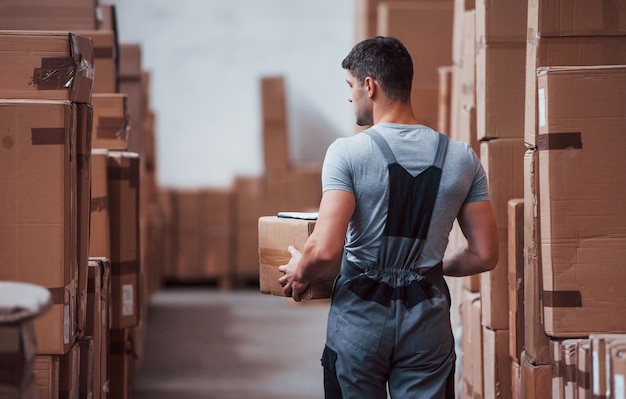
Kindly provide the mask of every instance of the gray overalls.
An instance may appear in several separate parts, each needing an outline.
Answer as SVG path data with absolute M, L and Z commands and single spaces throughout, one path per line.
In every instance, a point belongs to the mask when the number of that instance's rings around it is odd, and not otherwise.
M 389 194 L 388 213 L 384 232 L 376 263 L 366 270 L 362 270 L 343 257 L 341 270 L 334 287 L 328 321 L 326 346 L 322 358 L 326 399 L 387 399 L 386 385 L 392 398 L 403 399 L 417 398 L 421 399 L 454 398 L 454 343 L 450 323 L 450 295 L 442 273 L 442 264 L 429 268 L 419 268 L 418 260 L 424 246 L 440 182 L 448 139 L 441 133 L 433 164 L 414 178 L 399 164 L 384 138 L 372 128 L 363 132 L 372 138 L 387 159 L 389 174 Z

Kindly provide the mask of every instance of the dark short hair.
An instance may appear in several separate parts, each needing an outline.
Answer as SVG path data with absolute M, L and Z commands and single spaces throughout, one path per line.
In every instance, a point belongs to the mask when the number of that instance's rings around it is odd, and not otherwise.
M 358 42 L 342 62 L 342 67 L 352 73 L 361 85 L 368 76 L 376 80 L 389 98 L 394 101 L 399 100 L 405 102 L 409 102 L 413 77 L 413 63 L 410 55 L 405 47 L 397 38 L 378 36 Z

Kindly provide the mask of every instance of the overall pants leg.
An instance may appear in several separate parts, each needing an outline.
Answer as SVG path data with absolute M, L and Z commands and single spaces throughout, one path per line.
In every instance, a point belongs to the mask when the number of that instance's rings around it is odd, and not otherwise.
M 362 270 L 344 257 L 340 274 L 335 283 L 328 320 L 326 345 L 322 358 L 326 399 L 387 399 L 387 385 L 392 398 L 408 398 L 441 399 L 454 398 L 454 386 L 453 382 L 455 353 L 449 313 L 450 301 L 449 292 L 443 276 L 441 263 L 432 268 L 420 269 L 417 263 L 425 243 L 439 185 L 448 138 L 441 134 L 433 164 L 414 178 L 399 164 L 385 140 L 372 128 L 364 132 L 371 136 L 387 159 L 389 172 L 389 196 L 388 213 L 382 242 L 378 252 L 377 263 L 367 270 Z

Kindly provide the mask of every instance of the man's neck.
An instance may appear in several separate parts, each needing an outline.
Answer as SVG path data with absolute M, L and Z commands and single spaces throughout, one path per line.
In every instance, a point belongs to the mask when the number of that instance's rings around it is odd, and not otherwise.
M 410 103 L 400 103 L 396 102 L 387 107 L 379 110 L 374 110 L 374 124 L 385 122 L 399 124 L 419 124 L 418 120 L 415 117 Z

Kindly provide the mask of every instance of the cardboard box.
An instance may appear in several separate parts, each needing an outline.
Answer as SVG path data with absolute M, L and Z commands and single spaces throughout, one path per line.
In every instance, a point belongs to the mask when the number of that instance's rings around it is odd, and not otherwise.
M 0 260 L 0 280 L 28 282 L 46 287 L 51 291 L 53 305 L 51 311 L 34 321 L 39 353 L 54 354 L 65 354 L 73 343 L 76 332 L 76 298 L 78 271 L 76 242 L 77 215 L 76 210 L 76 191 L 77 167 L 75 146 L 77 132 L 76 123 L 77 113 L 75 104 L 64 101 L 53 101 L 3 100 L 0 104 L 0 130 L 3 134 L 0 156 L 0 204 Z
M 133 378 L 135 370 L 135 350 L 130 329 L 111 329 L 111 339 L 109 369 L 110 384 L 109 385 L 109 398 L 124 399 L 130 399 L 132 396 Z
M 537 151 L 530 149 L 524 154 L 524 305 L 525 327 L 524 333 L 525 343 L 525 355 L 534 365 L 550 365 L 549 337 L 545 334 L 542 305 L 542 293 L 543 287 L 541 259 L 541 246 L 539 242 L 539 215 L 540 205 L 538 201 L 538 180 L 539 168 Z
M 509 353 L 512 359 L 519 363 L 521 353 L 524 349 L 524 332 L 525 328 L 524 305 L 524 216 L 524 199 L 522 198 L 508 200 L 508 276 L 509 298 Z
M 140 160 L 138 154 L 124 151 L 109 151 L 107 166 L 110 221 L 111 265 L 111 328 L 124 328 L 136 326 L 139 320 L 140 298 L 139 290 L 140 274 L 139 231 L 139 217 L 138 213 L 139 197 L 139 166 Z
M 452 0 L 442 0 L 438 1 L 409 1 L 383 2 L 378 4 L 378 35 L 395 37 L 402 41 L 414 60 L 414 73 L 411 98 L 415 115 L 420 122 L 425 125 L 435 127 L 438 119 L 438 67 L 452 65 L 452 39 L 454 4 Z
M 59 397 L 60 359 L 58 355 L 37 355 L 33 365 L 33 372 L 36 382 L 40 399 L 58 399 Z
M 114 93 L 118 92 L 118 56 L 119 52 L 116 31 L 109 29 L 100 29 L 96 30 L 86 30 L 74 31 L 74 33 L 92 40 L 94 60 L 94 70 L 93 93 Z
M 626 122 L 626 66 L 616 67 L 550 68 L 540 70 L 538 80 L 540 105 L 539 112 L 539 135 L 538 140 L 539 170 L 541 258 L 543 274 L 543 306 L 546 334 L 557 337 L 581 337 L 591 333 L 626 332 L 626 296 L 619 282 L 626 279 L 626 204 L 623 200 L 626 164 L 622 149 L 626 146 L 626 136 L 622 133 Z
M 537 364 L 533 362 L 526 356 L 524 351 L 522 355 L 521 363 L 523 388 L 523 397 L 527 399 L 543 399 L 552 397 L 551 386 L 551 367 L 549 364 L 543 365 Z
M 537 146 L 538 125 L 537 78 L 537 69 L 541 67 L 564 66 L 582 66 L 626 64 L 626 36 L 570 37 L 551 38 L 547 37 L 538 37 L 536 32 L 529 30 L 529 38 L 527 42 L 526 61 L 524 129 L 525 133 L 524 140 L 531 146 Z
M 563 352 L 561 347 L 562 341 L 557 339 L 551 339 L 549 343 L 551 356 L 551 360 L 550 364 L 552 371 L 552 399 L 565 399 L 564 391 L 565 369 L 563 356 Z
M 107 170 L 108 154 L 108 150 L 102 149 L 94 149 L 91 153 L 91 170 L 92 176 L 91 193 L 90 214 L 89 257 L 102 257 L 111 259 L 109 205 L 108 192 L 108 175 Z
M 21 319 L 9 323 L 5 319 L 0 326 L 0 392 L 11 392 L 17 397 L 27 397 L 27 391 L 33 379 L 32 369 L 36 354 L 36 340 L 32 318 Z M 20 313 L 18 308 L 16 313 Z M 6 301 L 3 305 L 7 305 Z
M 626 346 L 622 345 L 611 349 L 610 355 L 611 359 L 610 368 L 611 366 L 611 387 L 614 398 L 621 398 L 626 396 L 626 387 L 624 383 L 626 379 Z M 584 399 L 591 398 L 591 396 L 581 397 Z
M 523 391 L 522 386 L 523 388 L 521 372 L 521 367 L 518 361 L 512 360 L 511 368 L 512 380 L 512 394 L 511 399 L 524 399 Z
M 95 361 L 94 342 L 93 337 L 88 336 L 80 339 L 78 343 L 80 353 L 79 376 L 78 374 L 79 382 L 79 398 L 89 398 L 93 399 L 94 377 L 94 367 Z
M 561 341 L 561 347 L 563 366 L 564 370 L 563 377 L 563 390 L 565 399 L 576 399 L 577 395 L 578 387 L 576 369 L 577 351 L 578 339 L 566 339 Z
M 355 43 L 359 42 L 365 39 L 373 37 L 377 35 L 378 5 L 385 0 L 355 0 L 354 3 L 355 19 L 354 17 L 355 31 L 354 37 L 355 39 Z
M 305 241 L 313 231 L 315 224 L 313 220 L 282 218 L 275 216 L 262 216 L 258 222 L 259 245 L 260 289 L 261 293 L 284 296 L 283 290 L 277 280 L 284 274 L 278 270 L 278 266 L 288 263 L 291 257 L 286 248 L 291 245 L 302 251 Z M 340 269 L 340 259 L 332 269 L 315 281 L 311 285 L 302 295 L 302 299 L 311 299 L 330 298 L 334 281 Z
M 45 0 L 3 0 L 0 15 L 0 29 L 9 30 L 45 30 L 54 31 L 88 29 L 95 29 L 97 21 L 96 8 L 98 0 L 56 0 L 52 2 Z
M 90 104 L 82 103 L 77 103 L 77 127 L 76 158 L 77 162 L 76 197 L 76 208 L 77 216 L 76 239 L 78 274 L 77 296 L 78 304 L 77 328 L 79 337 L 84 336 L 86 313 L 87 269 L 90 234 L 91 180 L 91 142 L 93 118 L 93 111 Z
M 473 391 L 474 382 L 473 375 L 473 367 L 478 366 L 479 362 L 474 362 L 473 349 L 473 338 L 472 333 L 476 330 L 472 328 L 472 302 L 480 300 L 480 293 L 464 290 L 462 294 L 462 300 L 460 308 L 462 328 L 461 329 L 462 334 L 461 345 L 461 353 L 459 354 L 461 358 L 461 389 L 460 395 L 464 398 L 473 398 Z
M 129 123 L 130 117 L 128 110 L 127 101 L 128 95 L 121 93 L 95 93 L 92 98 L 93 110 L 93 138 L 92 145 L 94 149 L 122 150 L 127 150 L 130 133 L 130 127 Z
M 611 375 L 610 371 L 611 363 L 606 359 L 610 359 L 610 347 L 612 342 L 621 342 L 626 340 L 626 335 L 622 334 L 589 334 L 589 341 L 591 350 L 592 370 L 592 394 L 594 398 L 599 397 L 604 397 L 609 398 L 611 394 Z
M 261 78 L 261 89 L 262 123 L 262 135 L 264 159 L 264 171 L 284 171 L 289 169 L 290 161 L 288 133 L 288 118 L 285 83 L 283 76 L 277 76 L 273 77 L 265 77 Z
M 541 37 L 560 36 L 611 36 L 626 35 L 626 3 L 619 1 L 612 1 L 608 2 L 598 1 L 563 0 L 540 0 L 528 2 L 528 26 Z
M 110 340 L 109 335 L 109 305 L 111 293 L 110 272 L 110 263 L 108 259 L 104 258 L 90 258 L 89 263 L 88 306 L 89 311 L 88 313 L 86 335 L 93 337 L 94 354 L 93 373 L 93 399 L 106 398 L 106 394 L 108 390 L 108 364 Z
M 59 371 L 59 397 L 75 398 L 79 398 L 79 384 L 80 362 L 80 347 L 77 342 L 72 347 L 68 353 L 60 356 Z
M 528 4 L 515 0 L 475 0 L 477 38 L 479 43 L 487 43 L 490 45 L 496 43 L 525 43 L 527 32 L 527 18 Z
M 452 103 L 451 105 L 452 87 L 452 66 L 442 66 L 438 68 L 439 83 L 438 106 L 438 119 L 436 127 L 436 130 L 449 136 L 450 135 L 451 119 L 451 111 Z
M 484 372 L 484 398 L 509 398 L 512 396 L 511 379 L 511 358 L 509 355 L 509 330 L 493 330 L 483 325 L 483 350 Z
M 119 92 L 126 94 L 128 98 L 127 103 L 129 112 L 131 116 L 130 121 L 130 129 L 131 133 L 129 138 L 128 145 L 128 150 L 145 155 L 145 146 L 144 142 L 145 126 L 144 127 L 148 105 L 148 99 L 143 87 L 146 76 L 142 75 L 142 52 L 141 45 L 137 43 L 121 42 L 119 45 Z
M 93 61 L 93 47 L 90 39 L 71 33 L 66 32 L 16 31 L 0 31 L 0 59 L 7 61 L 0 64 L 0 98 L 13 99 L 35 99 L 68 100 L 75 102 L 88 103 L 91 99 L 94 72 Z
M 591 382 L 592 372 L 591 348 L 589 339 L 580 339 L 578 343 L 577 354 L 577 371 L 576 371 L 578 386 L 578 399 L 592 399 Z
M 480 274 L 482 308 L 483 312 L 482 323 L 493 330 L 504 330 L 509 328 L 508 283 L 508 203 L 509 199 L 523 197 L 523 157 L 525 150 L 522 139 L 497 139 L 481 143 L 481 162 L 486 172 L 489 183 L 491 204 L 495 214 L 498 231 L 499 257 L 495 268 L 491 271 Z

